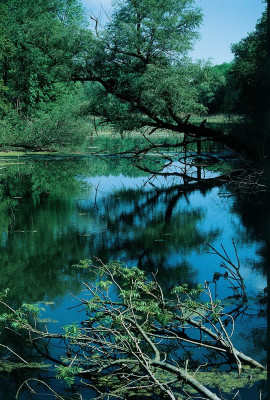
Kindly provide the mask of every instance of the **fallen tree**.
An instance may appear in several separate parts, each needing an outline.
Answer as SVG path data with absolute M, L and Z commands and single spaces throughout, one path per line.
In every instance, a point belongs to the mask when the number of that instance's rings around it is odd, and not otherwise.
M 236 318 L 246 306 L 247 298 L 244 283 L 240 273 L 240 265 L 236 251 L 237 263 L 232 262 L 225 250 L 223 254 L 209 246 L 221 258 L 225 272 L 214 274 L 213 285 L 221 278 L 227 279 L 233 289 L 236 302 L 231 310 L 224 310 L 221 301 L 214 298 L 211 291 L 209 282 L 190 288 L 186 285 L 177 286 L 166 297 L 155 276 L 149 281 L 142 271 L 136 268 L 127 268 L 115 261 L 106 266 L 99 260 L 94 266 L 86 260 L 79 263 L 77 267 L 91 270 L 96 279 L 92 279 L 92 283 L 83 283 L 88 293 L 83 299 L 77 298 L 78 305 L 86 316 L 79 325 L 75 323 L 64 328 L 62 333 L 49 333 L 45 325 L 42 330 L 37 318 L 38 310 L 36 306 L 25 305 L 23 309 L 16 311 L 9 307 L 9 313 L 5 318 L 9 325 L 27 331 L 31 342 L 39 353 L 57 364 L 58 376 L 73 385 L 76 376 L 80 377 L 82 383 L 96 392 L 96 399 L 132 398 L 135 393 L 143 398 L 150 395 L 159 398 L 177 399 L 181 392 L 192 398 L 192 390 L 201 395 L 203 399 L 217 400 L 224 397 L 205 385 L 196 375 L 199 369 L 208 370 L 219 365 L 236 365 L 240 377 L 244 365 L 264 371 L 266 367 L 234 347 L 232 338 Z M 67 357 L 54 358 L 49 351 L 53 342 L 63 346 Z M 186 351 L 189 345 L 194 352 Z

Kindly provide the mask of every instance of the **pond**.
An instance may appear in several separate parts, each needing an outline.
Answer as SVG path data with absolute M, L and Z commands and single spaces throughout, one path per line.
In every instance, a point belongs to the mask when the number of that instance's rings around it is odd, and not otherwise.
M 251 302 L 250 310 L 237 320 L 233 341 L 236 347 L 262 363 L 266 364 L 266 319 L 264 309 L 258 302 L 258 295 L 263 295 L 267 282 L 267 269 L 268 257 L 267 250 L 269 211 L 269 196 L 266 192 L 258 196 L 231 192 L 228 187 L 216 187 L 200 190 L 179 190 L 176 180 L 169 180 L 162 177 L 150 179 L 148 174 L 135 168 L 126 160 L 118 158 L 106 159 L 90 157 L 26 157 L 11 159 L 0 185 L 0 291 L 9 288 L 7 302 L 13 307 L 19 307 L 23 303 L 40 303 L 47 309 L 43 316 L 56 322 L 47 322 L 52 331 L 81 318 L 76 309 L 67 310 L 77 302 L 71 295 L 84 296 L 82 281 L 88 280 L 86 272 L 72 267 L 81 259 L 101 259 L 104 263 L 116 259 L 130 266 L 137 266 L 149 274 L 155 272 L 165 291 L 169 291 L 173 286 L 183 283 L 194 284 L 212 281 L 214 272 L 221 270 L 219 257 L 210 253 L 207 243 L 220 250 L 222 244 L 232 259 L 236 258 L 232 242 L 234 238 L 241 265 L 241 271 Z M 14 399 L 16 391 L 25 377 L 42 376 L 42 372 L 22 372 L 17 370 L 2 375 L 0 383 L 0 399 Z M 23 349 L 19 339 L 4 333 L 1 340 L 25 357 L 31 353 L 31 349 Z M 254 388 L 242 389 L 240 398 L 250 399 L 259 398 L 258 391 L 262 387 L 262 398 L 266 398 L 265 382 Z M 218 296 L 223 298 L 229 294 L 229 289 L 219 281 L 217 287 Z M 30 399 L 29 390 L 21 393 L 20 399 Z M 52 386 L 56 389 L 62 385 L 55 381 Z

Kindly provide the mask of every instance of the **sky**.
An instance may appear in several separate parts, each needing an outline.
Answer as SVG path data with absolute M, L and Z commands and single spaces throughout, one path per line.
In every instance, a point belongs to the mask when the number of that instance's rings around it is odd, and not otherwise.
M 261 16 L 266 7 L 266 3 L 261 0 L 196 0 L 196 4 L 203 10 L 204 18 L 200 31 L 201 39 L 195 44 L 194 49 L 190 54 L 193 59 L 211 59 L 213 64 L 220 64 L 224 62 L 228 62 L 233 59 L 233 55 L 230 50 L 231 44 L 239 42 L 242 38 L 246 37 L 248 33 L 254 30 L 257 21 Z M 111 7 L 111 0 L 81 0 L 89 13 L 92 12 L 98 16 L 102 7 L 108 12 Z

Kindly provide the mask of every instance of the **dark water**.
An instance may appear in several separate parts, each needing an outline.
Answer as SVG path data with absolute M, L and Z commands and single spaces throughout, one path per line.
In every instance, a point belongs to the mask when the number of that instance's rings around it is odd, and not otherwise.
M 50 329 L 54 330 L 80 318 L 76 310 L 66 311 L 75 301 L 68 292 L 78 295 L 82 293 L 82 281 L 87 279 L 86 274 L 71 266 L 81 259 L 97 257 L 106 262 L 115 259 L 143 268 L 148 274 L 158 271 L 158 278 L 165 290 L 184 282 L 191 284 L 202 283 L 206 280 L 211 281 L 215 271 L 220 271 L 220 260 L 209 252 L 206 242 L 219 249 L 222 243 L 230 256 L 235 257 L 232 241 L 234 238 L 241 263 L 241 269 L 250 298 L 254 299 L 249 313 L 240 319 L 233 339 L 235 346 L 261 362 L 266 364 L 266 325 L 265 314 L 258 304 L 257 296 L 266 286 L 268 258 L 267 249 L 269 222 L 269 195 L 264 193 L 257 196 L 249 194 L 232 196 L 228 188 L 215 188 L 182 192 L 177 187 L 178 181 L 159 178 L 149 181 L 149 176 L 133 167 L 125 160 L 73 159 L 68 160 L 64 158 L 54 161 L 47 159 L 22 159 L 23 164 L 9 166 L 0 185 L 0 291 L 9 287 L 8 303 L 14 307 L 19 307 L 22 303 L 53 302 L 46 307 L 46 316 L 58 321 L 51 324 Z M 13 399 L 20 383 L 28 376 L 36 375 L 31 371 L 22 376 L 21 372 L 16 371 L 2 376 L 0 390 L 0 399 Z M 22 354 L 32 353 L 30 349 L 22 349 L 19 339 L 3 336 Z M 259 394 L 251 389 L 241 392 L 245 399 L 259 398 Z M 227 288 L 218 283 L 218 295 L 223 298 L 230 293 Z M 26 399 L 31 398 L 28 390 L 20 398 Z

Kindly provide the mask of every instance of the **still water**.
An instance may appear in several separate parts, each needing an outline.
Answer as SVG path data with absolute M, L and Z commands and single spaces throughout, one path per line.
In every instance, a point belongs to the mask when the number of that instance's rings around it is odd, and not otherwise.
M 0 191 L 0 291 L 9 288 L 8 304 L 18 308 L 22 303 L 47 303 L 45 315 L 56 322 L 50 324 L 50 329 L 57 331 L 61 327 L 79 319 L 76 309 L 66 311 L 75 301 L 69 293 L 76 295 L 82 294 L 82 281 L 87 280 L 86 273 L 73 267 L 79 260 L 99 258 L 104 262 L 117 259 L 129 265 L 137 266 L 149 273 L 158 271 L 158 278 L 165 290 L 182 283 L 194 284 L 212 280 L 215 271 L 221 271 L 220 260 L 217 256 L 210 254 L 207 242 L 219 250 L 221 243 L 230 256 L 235 259 L 232 241 L 234 238 L 241 263 L 241 269 L 251 302 L 250 312 L 239 320 L 233 340 L 236 347 L 262 363 L 266 364 L 266 322 L 264 313 L 257 301 L 258 294 L 262 294 L 266 286 L 267 264 L 267 215 L 269 196 L 266 192 L 259 196 L 233 193 L 226 187 L 216 187 L 205 190 L 192 190 L 184 192 L 177 187 L 178 181 L 161 178 L 149 179 L 146 173 L 138 170 L 125 160 L 118 159 L 104 160 L 97 158 L 62 158 L 54 159 L 37 157 L 8 160 L 10 164 L 1 178 Z M 9 374 L 3 374 L 0 383 L 0 399 L 13 399 L 20 383 L 26 375 L 16 371 Z M 23 355 L 31 350 L 21 348 L 20 341 L 12 338 L 9 344 Z M 219 283 L 217 289 L 219 297 L 229 296 L 229 290 Z M 243 398 L 254 399 L 252 389 L 248 389 Z M 20 398 L 25 399 L 32 398 L 26 391 Z M 33 376 L 34 372 L 28 371 L 26 376 Z

